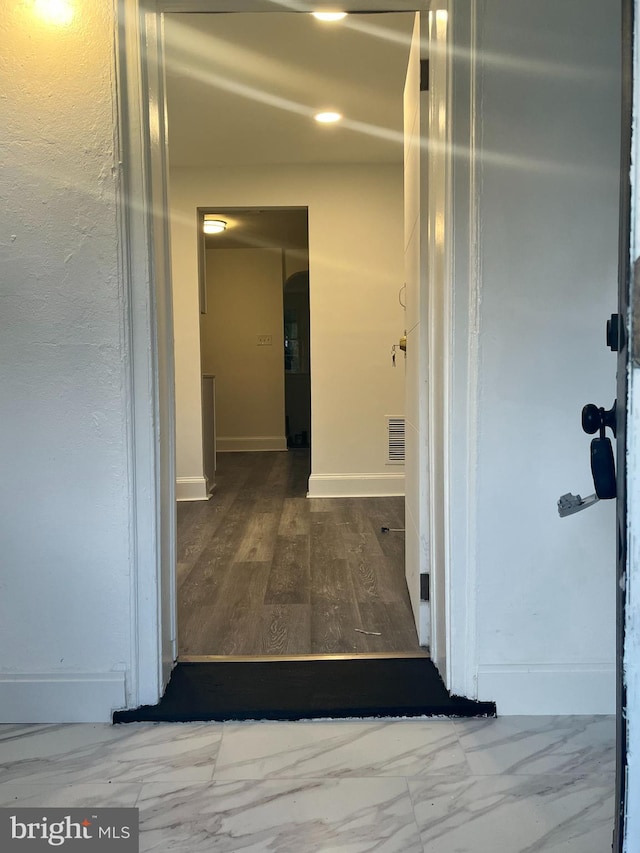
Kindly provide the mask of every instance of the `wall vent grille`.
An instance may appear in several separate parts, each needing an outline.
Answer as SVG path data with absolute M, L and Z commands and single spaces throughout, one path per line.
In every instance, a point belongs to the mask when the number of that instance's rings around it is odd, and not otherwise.
M 403 464 L 405 461 L 405 417 L 387 417 L 387 423 L 388 445 L 388 464 Z

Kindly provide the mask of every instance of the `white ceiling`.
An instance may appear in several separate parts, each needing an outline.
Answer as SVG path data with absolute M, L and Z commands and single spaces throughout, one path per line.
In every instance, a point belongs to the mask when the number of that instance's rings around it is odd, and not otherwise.
M 398 162 L 402 160 L 402 98 L 413 13 L 351 15 L 338 24 L 319 23 L 309 14 L 282 13 L 254 14 L 171 14 L 165 15 L 165 30 L 170 156 L 172 165 L 185 166 L 359 162 Z M 334 108 L 345 116 L 340 125 L 322 126 L 313 121 L 312 114 L 321 109 Z

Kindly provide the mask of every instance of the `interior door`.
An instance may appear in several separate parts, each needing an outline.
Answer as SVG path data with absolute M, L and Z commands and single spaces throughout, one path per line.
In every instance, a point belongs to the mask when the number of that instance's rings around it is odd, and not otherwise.
M 428 13 L 416 13 L 404 95 L 405 242 L 406 426 L 406 575 L 420 642 L 431 647 L 431 656 L 442 675 L 446 675 L 447 655 L 446 613 L 447 601 L 448 529 L 449 365 L 450 340 L 449 245 L 448 212 L 450 194 L 448 88 L 448 0 L 434 0 Z
M 636 234 L 632 234 L 632 204 L 636 218 L 639 193 L 637 182 L 632 188 L 632 120 L 638 117 L 633 115 L 633 93 L 639 82 L 633 68 L 634 0 L 622 0 L 622 73 L 618 300 L 618 313 L 611 318 L 607 326 L 607 344 L 617 355 L 616 406 L 607 412 L 609 401 L 599 401 L 583 410 L 583 427 L 585 431 L 601 437 L 593 439 L 591 460 L 596 494 L 599 498 L 616 497 L 617 568 L 616 572 L 617 618 L 616 776 L 615 813 L 612 850 L 616 853 L 631 853 L 637 849 L 640 836 L 640 785 L 637 762 L 630 761 L 637 724 L 638 701 L 638 627 L 631 615 L 628 603 L 638 573 L 632 511 L 636 500 L 637 478 L 627 475 L 636 469 L 637 449 L 640 432 L 630 415 L 633 411 L 632 398 L 637 374 L 640 378 L 640 340 L 636 329 L 635 304 L 640 272 L 640 259 L 631 267 L 631 258 L 640 255 Z M 605 441 L 606 429 L 616 430 L 615 473 L 612 459 L 594 452 L 594 444 Z M 588 499 L 574 504 L 576 508 L 585 508 L 590 504 Z M 606 404 L 595 415 L 599 403 Z
M 427 234 L 427 307 L 428 327 L 427 336 L 428 442 L 430 559 L 432 632 L 431 655 L 439 671 L 449 686 L 447 634 L 447 583 L 449 559 L 449 454 L 450 432 L 449 413 L 451 349 L 451 299 L 449 265 L 450 233 L 448 215 L 449 211 L 450 151 L 449 137 L 450 127 L 448 84 L 448 35 L 449 17 L 447 0 L 433 0 L 428 18 L 429 89 L 428 93 L 428 160 L 426 209 L 428 213 Z
M 429 574 L 428 491 L 428 453 L 427 436 L 428 396 L 425 378 L 427 369 L 426 308 L 427 285 L 426 270 L 427 233 L 425 216 L 427 155 L 425 145 L 428 111 L 428 93 L 425 89 L 425 67 L 421 34 L 426 33 L 424 15 L 416 12 L 404 92 L 404 246 L 406 355 L 405 366 L 406 497 L 405 502 L 405 573 L 420 645 L 430 645 L 430 616 L 427 589 Z
M 637 234 L 632 233 L 632 204 L 637 215 L 638 185 L 632 186 L 632 143 L 633 91 L 639 80 L 634 78 L 633 59 L 633 0 L 622 0 L 622 70 L 619 247 L 618 284 L 618 313 L 612 316 L 607 325 L 607 344 L 617 355 L 616 405 L 609 411 L 595 403 L 585 406 L 582 414 L 583 430 L 598 436 L 592 440 L 590 457 L 596 495 L 583 500 L 570 496 L 572 505 L 568 511 L 586 509 L 597 498 L 616 498 L 617 568 L 616 574 L 617 610 L 616 784 L 613 847 L 614 853 L 633 853 L 640 837 L 639 790 L 637 763 L 628 759 L 633 753 L 633 733 L 636 726 L 637 701 L 638 635 L 627 603 L 636 582 L 637 566 L 633 563 L 635 547 L 632 526 L 636 485 L 637 428 L 633 417 L 632 392 L 640 364 L 640 351 L 634 306 L 640 268 L 640 259 L 631 267 L 631 258 L 638 256 Z M 609 428 L 616 437 L 615 468 L 613 454 L 609 449 L 610 440 L 606 433 Z

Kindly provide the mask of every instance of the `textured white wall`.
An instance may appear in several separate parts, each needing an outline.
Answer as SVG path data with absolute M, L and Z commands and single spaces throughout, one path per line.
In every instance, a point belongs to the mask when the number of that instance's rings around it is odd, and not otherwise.
M 480 698 L 497 699 L 502 712 L 609 712 L 614 710 L 615 548 L 614 506 L 612 501 L 561 521 L 555 503 L 563 492 L 593 493 L 589 462 L 589 438 L 580 429 L 580 411 L 587 401 L 610 407 L 615 396 L 616 357 L 605 347 L 605 322 L 617 305 L 620 49 L 619 21 L 615 9 L 592 0 L 543 0 L 534 4 L 519 0 L 488 0 L 479 18 L 481 187 L 479 212 L 482 295 L 480 323 L 480 364 L 477 517 L 478 657 Z
M 129 666 L 129 531 L 121 286 L 118 278 L 114 156 L 113 43 L 112 3 L 76 0 L 74 20 L 59 29 L 35 19 L 30 3 L 4 2 L 0 22 L 0 147 L 2 151 L 0 223 L 0 317 L 0 392 L 3 414 L 0 420 L 1 473 L 0 720 L 56 712 L 45 705 L 54 692 L 82 718 L 106 717 L 111 705 L 123 704 L 123 674 L 109 674 Z M 51 678 L 35 683 L 29 676 L 35 672 Z
M 402 230 L 402 172 L 398 166 L 361 165 L 252 168 L 228 168 L 204 171 L 178 167 L 171 172 L 172 234 L 176 352 L 177 428 L 177 477 L 202 476 L 202 463 L 194 437 L 200 428 L 199 354 L 193 340 L 198 341 L 196 207 L 309 206 L 309 266 L 310 270 L 312 393 L 312 473 L 321 478 L 316 489 L 359 488 L 368 483 L 375 489 L 397 487 L 398 467 L 386 465 L 386 415 L 403 415 L 404 373 L 400 359 L 395 370 L 391 364 L 391 346 L 403 332 L 404 318 L 397 294 L 403 282 Z

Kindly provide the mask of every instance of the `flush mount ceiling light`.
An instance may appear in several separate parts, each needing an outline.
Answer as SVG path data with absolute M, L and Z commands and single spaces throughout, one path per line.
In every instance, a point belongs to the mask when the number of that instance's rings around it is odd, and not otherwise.
M 333 111 L 323 111 L 314 115 L 314 118 L 317 122 L 326 124 L 338 122 L 342 119 L 342 115 L 340 113 Z
M 72 22 L 74 15 L 74 8 L 68 0 L 34 0 L 33 7 L 34 13 L 45 23 L 55 26 L 68 26 Z
M 318 20 L 326 22 L 333 22 L 338 21 L 343 19 L 347 16 L 347 12 L 336 11 L 332 12 L 313 12 L 312 15 Z
M 204 219 L 203 228 L 204 234 L 216 234 L 225 231 L 227 226 L 227 222 L 214 216 L 205 214 Z

